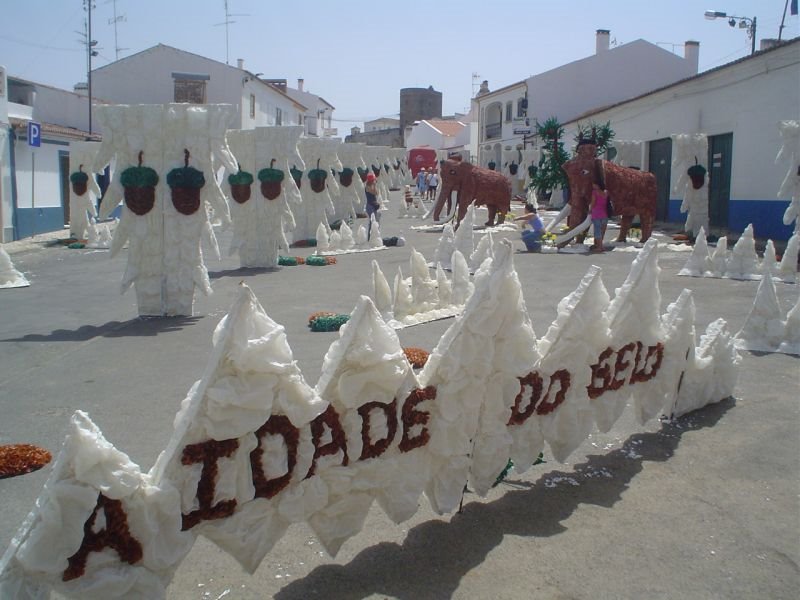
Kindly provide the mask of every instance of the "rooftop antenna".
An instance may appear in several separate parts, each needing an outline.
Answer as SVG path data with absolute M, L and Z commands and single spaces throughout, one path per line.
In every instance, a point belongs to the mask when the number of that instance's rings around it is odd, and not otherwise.
M 232 20 L 231 21 L 231 17 L 250 16 L 249 14 L 233 14 L 229 12 L 229 5 L 228 0 L 224 0 L 225 22 L 215 24 L 215 26 L 225 25 L 225 34 L 226 56 L 226 64 L 230 64 L 229 61 L 229 25 L 237 22 Z
M 120 51 L 126 50 L 129 48 L 123 48 L 119 47 L 118 40 L 118 32 L 117 23 L 127 21 L 126 15 L 117 15 L 117 0 L 108 0 L 113 3 L 113 18 L 108 19 L 108 24 L 114 24 L 115 56 L 115 60 L 119 60 Z M 110 3 L 107 0 L 106 4 Z

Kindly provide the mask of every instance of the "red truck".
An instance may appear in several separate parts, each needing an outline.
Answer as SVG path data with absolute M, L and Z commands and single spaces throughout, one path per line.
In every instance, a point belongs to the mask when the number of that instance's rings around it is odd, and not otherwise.
M 427 171 L 433 168 L 438 168 L 437 161 L 437 151 L 429 147 L 415 147 L 408 150 L 408 164 L 413 178 L 416 179 L 417 174 L 423 166 Z

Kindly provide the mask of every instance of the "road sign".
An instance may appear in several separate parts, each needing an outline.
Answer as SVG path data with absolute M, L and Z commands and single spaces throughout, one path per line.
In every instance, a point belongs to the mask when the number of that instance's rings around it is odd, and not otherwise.
M 532 131 L 532 127 L 514 127 L 513 130 L 513 134 L 516 135 L 531 135 Z
M 28 124 L 27 134 L 28 140 L 28 145 L 34 147 L 40 147 L 41 143 L 41 124 L 33 121 L 29 121 Z

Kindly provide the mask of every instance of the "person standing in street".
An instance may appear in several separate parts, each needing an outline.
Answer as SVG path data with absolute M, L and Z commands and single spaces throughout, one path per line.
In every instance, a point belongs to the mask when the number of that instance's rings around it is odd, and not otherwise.
M 368 228 L 368 240 L 371 233 L 371 224 L 374 219 L 378 223 L 380 219 L 380 204 L 378 200 L 378 190 L 376 177 L 374 173 L 370 172 L 367 175 L 365 186 L 366 204 L 365 211 L 370 222 Z
M 436 199 L 436 193 L 438 186 L 439 181 L 438 174 L 436 170 L 432 169 L 429 176 L 428 185 L 428 189 L 427 193 L 428 195 L 428 199 L 435 201 Z

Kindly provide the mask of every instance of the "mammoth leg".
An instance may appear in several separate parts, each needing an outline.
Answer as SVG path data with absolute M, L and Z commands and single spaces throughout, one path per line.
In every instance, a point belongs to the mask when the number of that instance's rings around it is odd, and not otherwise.
M 620 231 L 618 236 L 616 240 L 618 242 L 627 242 L 627 235 L 633 220 L 633 215 L 623 215 L 620 221 Z
M 449 214 L 450 202 L 450 188 L 445 188 L 443 187 L 440 191 L 436 200 L 433 211 L 433 220 L 438 222 L 440 214 L 446 199 L 448 206 L 448 212 Z
M 641 242 L 645 242 L 648 240 L 652 233 L 654 218 L 652 214 L 648 214 L 646 215 L 640 215 L 641 224 L 642 232 L 641 238 Z
M 497 213 L 497 208 L 493 205 L 487 205 L 488 213 L 488 219 L 484 226 L 490 227 L 494 226 L 495 217 Z

